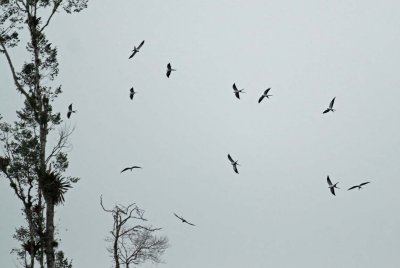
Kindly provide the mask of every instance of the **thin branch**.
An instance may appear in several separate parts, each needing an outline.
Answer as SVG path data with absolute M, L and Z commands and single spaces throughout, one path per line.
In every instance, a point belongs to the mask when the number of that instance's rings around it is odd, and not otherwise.
M 150 231 L 150 232 L 162 230 L 162 228 L 149 228 L 144 226 L 138 225 L 135 226 L 130 228 L 124 231 L 119 235 L 122 236 L 126 234 L 134 232 L 139 229 L 146 230 L 146 231 Z
M 100 202 L 101 206 L 104 211 L 112 213 L 114 211 L 112 210 L 105 209 L 104 204 L 103 206 L 102 196 L 101 194 L 100 198 Z
M 29 95 L 28 94 L 23 88 L 21 84 L 19 83 L 18 78 L 16 74 L 15 69 L 12 62 L 8 52 L 3 42 L 0 41 L 0 44 L 3 49 L 4 53 L 5 54 L 11 70 L 15 85 L 17 86 L 17 88 L 20 92 L 22 94 L 28 99 L 29 99 Z
M 68 146 L 68 144 L 67 146 L 69 136 L 72 134 L 75 129 L 74 127 L 72 130 L 65 129 L 61 129 L 59 133 L 59 139 L 57 143 L 53 148 L 51 152 L 45 161 L 47 165 L 48 163 L 52 157 L 56 156 L 58 153 Z
M 43 32 L 43 31 L 49 24 L 53 16 L 57 10 L 60 5 L 62 1 L 60 1 L 56 0 L 55 2 L 54 0 L 54 5 L 52 11 L 45 24 L 39 31 L 39 32 Z

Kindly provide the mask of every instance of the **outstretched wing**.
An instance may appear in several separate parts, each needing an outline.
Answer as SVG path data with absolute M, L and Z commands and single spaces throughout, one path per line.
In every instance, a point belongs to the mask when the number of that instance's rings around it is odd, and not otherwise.
M 360 186 L 361 186 L 371 183 L 369 182 L 363 182 L 365 183 L 361 183 Z
M 332 184 L 332 183 L 328 175 L 327 177 L 327 182 L 329 185 L 330 187 Z
M 68 107 L 69 111 L 72 111 L 72 105 L 71 103 Z
M 233 170 L 234 168 L 235 173 L 239 174 L 237 167 L 237 165 L 233 165 Z
M 330 103 L 329 108 L 331 108 L 332 109 L 334 104 L 335 98 L 335 96 Z
M 183 218 L 179 216 L 175 213 L 173 213 L 175 216 L 181 220 L 183 220 Z
M 240 99 L 240 96 L 238 91 L 237 91 L 234 93 L 237 98 Z
M 131 59 L 137 52 L 135 49 L 131 55 L 130 55 L 129 59 Z
M 263 95 L 259 98 L 258 103 L 260 103 L 265 97 L 265 95 Z
M 351 187 L 347 190 L 351 190 L 357 188 L 358 188 L 358 186 L 354 186 L 352 187 Z
M 173 69 L 171 67 L 171 64 L 169 62 L 167 65 L 167 69 L 169 70 Z
M 231 154 L 228 154 L 228 158 L 232 164 L 233 162 L 234 164 L 234 161 L 230 155 Z
M 322 113 L 324 114 L 330 111 L 331 110 L 327 109 Z
M 235 82 L 232 87 L 233 87 L 234 91 L 237 92 L 238 90 L 235 84 Z
M 333 195 L 335 195 L 335 192 L 334 187 L 331 187 L 330 190 Z
M 264 91 L 264 95 L 267 95 L 271 88 L 269 88 Z
M 71 115 L 71 111 L 68 111 L 67 116 L 68 120 L 69 119 Z
M 139 166 L 132 166 L 134 167 L 130 167 L 133 169 L 138 168 L 143 168 Z
M 124 172 L 130 169 L 129 167 L 125 168 L 120 172 L 120 173 Z
M 145 41 L 144 39 L 137 48 L 139 50 L 143 45 Z
M 171 69 L 169 69 L 171 68 L 167 69 L 166 75 L 169 79 L 169 77 L 171 73 Z
M 187 221 L 184 222 L 190 225 L 195 226 L 195 225 Z

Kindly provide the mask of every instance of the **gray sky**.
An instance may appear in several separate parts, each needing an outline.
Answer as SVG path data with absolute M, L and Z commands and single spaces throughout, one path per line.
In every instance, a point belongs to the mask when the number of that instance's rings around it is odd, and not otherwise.
M 400 229 L 398 181 L 400 142 L 399 128 L 400 68 L 400 22 L 398 1 L 276 1 L 239 1 L 225 0 L 203 1 L 182 0 L 156 1 L 98 1 L 89 2 L 89 8 L 77 15 L 58 14 L 49 28 L 48 38 L 59 48 L 60 79 L 64 92 L 54 105 L 64 116 L 71 101 L 78 112 L 65 124 L 77 127 L 71 139 L 69 175 L 81 177 L 81 181 L 67 193 L 65 205 L 57 210 L 62 249 L 73 261 L 74 267 L 111 267 L 104 239 L 112 226 L 112 218 L 101 210 L 98 197 L 103 194 L 105 205 L 136 203 L 145 210 L 150 223 L 164 229 L 159 233 L 168 236 L 171 246 L 163 257 L 167 263 L 143 267 L 191 268 L 288 267 L 399 267 Z M 0 221 L 0 267 L 14 267 L 14 256 L 8 253 L 15 243 L 11 237 L 16 226 L 22 223 L 18 201 L 3 178 L 0 183 L 0 215 L 9 215 Z M 10 73 L 3 57 L 0 62 L 1 84 L 0 113 L 10 122 L 24 99 L 13 89 Z M 330 194 L 326 181 L 328 173 L 341 189 L 335 197 Z M 22 42 L 12 54 L 20 67 L 25 57 Z M 361 191 L 348 192 L 346 188 L 364 181 L 373 182 Z M 234 173 L 227 157 L 228 152 L 241 164 L 238 175 Z M 132 164 L 142 165 L 144 169 L 120 175 L 119 170 Z M 145 39 L 146 43 L 132 61 L 128 59 L 131 49 Z M 231 86 L 234 82 L 246 92 L 239 101 L 234 97 Z M 269 86 L 273 97 L 258 104 L 259 95 Z M 335 113 L 321 114 L 336 95 Z M 172 212 L 182 215 L 197 226 L 182 225 Z M 168 80 L 164 72 L 169 61 L 176 70 Z M 133 85 L 138 92 L 133 101 L 129 100 L 129 89 Z

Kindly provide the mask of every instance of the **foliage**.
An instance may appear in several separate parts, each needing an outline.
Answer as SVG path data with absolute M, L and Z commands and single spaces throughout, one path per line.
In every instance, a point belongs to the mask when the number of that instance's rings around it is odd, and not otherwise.
M 24 102 L 22 108 L 17 111 L 17 120 L 12 124 L 5 122 L 0 116 L 0 143 L 4 153 L 0 157 L 0 174 L 8 180 L 10 187 L 22 204 L 22 210 L 26 220 L 26 225 L 19 227 L 13 237 L 21 243 L 21 248 L 12 250 L 24 266 L 33 268 L 36 260 L 41 267 L 65 267 L 69 268 L 73 265 L 64 257 L 62 252 L 54 250 L 58 245 L 54 232 L 54 221 L 55 207 L 65 202 L 65 194 L 78 179 L 73 177 L 62 176 L 68 167 L 67 149 L 69 148 L 68 138 L 72 131 L 59 126 L 62 122 L 60 113 L 53 110 L 53 102 L 62 92 L 60 85 L 52 86 L 59 72 L 58 55 L 57 47 L 47 39 L 45 31 L 50 24 L 55 14 L 62 9 L 68 13 L 79 12 L 86 8 L 88 0 L 0 0 L 0 55 L 2 52 L 11 72 L 11 76 L 17 91 L 24 96 Z M 21 36 L 27 36 L 28 40 L 26 45 L 27 59 L 18 72 L 9 52 L 21 42 Z M 57 141 L 51 148 L 48 142 L 57 127 L 59 129 Z M 23 35 L 24 30 L 29 35 Z

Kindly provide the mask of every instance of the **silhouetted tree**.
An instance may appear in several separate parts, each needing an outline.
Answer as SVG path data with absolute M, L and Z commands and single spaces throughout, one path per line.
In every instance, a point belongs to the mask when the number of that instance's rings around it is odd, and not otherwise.
M 103 204 L 101 196 L 100 198 L 100 203 L 103 210 L 113 215 L 113 226 L 112 231 L 110 231 L 111 236 L 105 239 L 112 244 L 108 249 L 112 256 L 115 268 L 119 268 L 122 266 L 128 268 L 132 265 L 138 265 L 147 261 L 150 261 L 154 263 L 160 263 L 162 255 L 169 246 L 167 237 L 163 236 L 156 236 L 154 232 L 161 230 L 161 228 L 154 228 L 151 226 L 144 226 L 139 223 L 147 221 L 143 216 L 145 211 L 141 209 L 134 203 L 127 206 L 115 205 L 113 209 L 106 209 Z M 134 225 L 130 223 L 134 221 Z
M 4 154 L 0 158 L 0 173 L 8 179 L 11 188 L 22 203 L 22 210 L 26 220 L 26 225 L 18 228 L 14 237 L 21 242 L 21 248 L 14 250 L 25 267 L 33 268 L 37 259 L 41 267 L 69 267 L 62 253 L 56 253 L 55 248 L 59 245 L 55 236 L 54 219 L 55 207 L 63 203 L 65 193 L 77 179 L 70 177 L 63 177 L 62 173 L 68 168 L 67 154 L 65 150 L 68 146 L 68 137 L 72 131 L 60 130 L 56 144 L 52 148 L 48 142 L 50 136 L 62 121 L 59 113 L 53 111 L 52 103 L 61 92 L 61 86 L 51 86 L 58 73 L 57 48 L 47 39 L 45 31 L 50 24 L 55 14 L 62 9 L 68 13 L 78 12 L 86 8 L 88 0 L 0 0 L 0 54 L 4 55 L 5 62 L 9 67 L 13 81 L 17 91 L 24 96 L 24 105 L 17 113 L 17 120 L 12 124 L 4 122 L 0 119 L 0 140 Z M 28 39 L 26 47 L 27 57 L 20 71 L 17 70 L 11 56 L 11 50 L 19 44 L 20 33 L 26 29 Z

